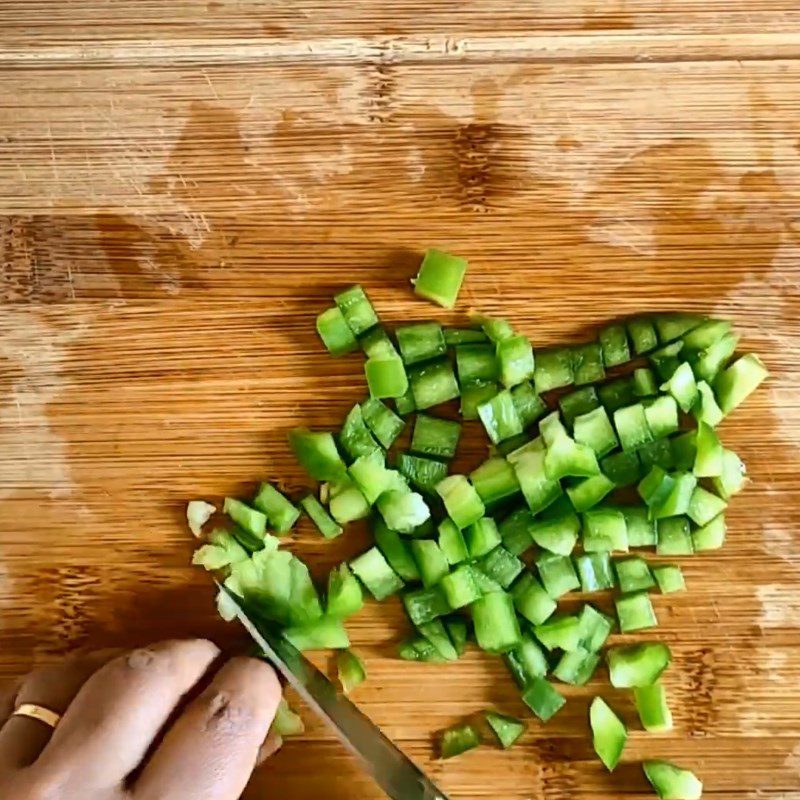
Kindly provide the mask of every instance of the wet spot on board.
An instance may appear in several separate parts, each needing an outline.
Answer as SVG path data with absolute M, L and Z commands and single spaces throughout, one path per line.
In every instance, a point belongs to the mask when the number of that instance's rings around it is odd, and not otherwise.
M 185 228 L 182 223 L 174 233 L 167 226 L 144 217 L 126 217 L 111 213 L 102 213 L 95 216 L 94 222 L 98 236 L 98 243 L 105 256 L 107 267 L 117 281 L 117 295 L 123 297 L 136 297 L 177 293 L 186 287 L 203 288 L 204 282 L 195 274 L 196 265 L 191 255 L 192 248 L 187 242 Z
M 566 135 L 562 135 L 555 141 L 555 145 L 558 150 L 562 152 L 567 152 L 579 149 L 583 146 L 582 142 L 572 137 Z

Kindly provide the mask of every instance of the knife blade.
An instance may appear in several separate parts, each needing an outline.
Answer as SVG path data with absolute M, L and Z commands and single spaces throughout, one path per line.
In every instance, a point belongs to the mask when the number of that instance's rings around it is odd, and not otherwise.
M 373 779 L 392 800 L 448 800 L 447 796 L 345 696 L 339 693 L 326 676 L 322 673 L 292 645 L 249 613 L 243 600 L 222 584 L 216 584 L 228 596 L 240 622 L 276 668 L 309 706 L 331 727 L 346 747 L 356 756 Z

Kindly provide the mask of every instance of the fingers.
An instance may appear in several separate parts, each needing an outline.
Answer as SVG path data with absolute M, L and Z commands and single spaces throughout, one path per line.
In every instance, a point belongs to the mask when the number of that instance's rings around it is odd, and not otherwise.
M 281 698 L 281 687 L 270 665 L 256 659 L 238 658 L 229 662 L 220 670 L 207 690 L 185 710 L 171 728 L 133 788 L 133 800 L 161 800 L 178 796 L 201 800 L 235 800 L 241 795 L 255 766 Z
M 21 716 L 12 716 L 14 710 L 23 704 L 30 703 L 41 706 L 59 714 L 63 714 L 84 684 L 103 663 L 102 657 L 89 657 L 80 659 L 74 659 L 34 671 L 19 682 L 2 713 L 8 712 L 8 717 L 0 730 L 0 765 L 10 769 L 28 766 L 36 760 L 53 734 L 52 728 L 40 721 Z
M 34 768 L 63 775 L 65 786 L 80 792 L 75 796 L 90 796 L 91 792 L 119 786 L 142 761 L 154 741 L 184 697 L 205 674 L 219 653 L 217 646 L 203 640 L 165 642 L 129 653 L 108 663 L 88 680 L 71 704 Z
M 21 684 L 21 681 L 18 680 L 3 687 L 2 691 L 0 691 L 0 729 L 11 716 L 15 707 L 15 700 Z

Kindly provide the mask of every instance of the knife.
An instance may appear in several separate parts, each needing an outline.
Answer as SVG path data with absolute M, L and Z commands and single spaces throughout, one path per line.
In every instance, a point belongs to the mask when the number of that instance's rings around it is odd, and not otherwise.
M 247 612 L 244 601 L 225 586 L 218 583 L 220 590 L 226 593 L 241 623 L 269 660 L 303 699 L 334 731 L 348 749 L 357 757 L 374 780 L 391 800 L 448 800 L 447 796 L 345 696 L 338 692 L 329 679 L 286 640 Z

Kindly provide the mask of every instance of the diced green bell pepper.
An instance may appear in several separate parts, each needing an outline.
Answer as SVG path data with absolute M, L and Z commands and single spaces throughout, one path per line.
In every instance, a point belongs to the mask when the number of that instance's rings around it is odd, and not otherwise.
M 600 406 L 600 402 L 596 390 L 593 386 L 587 386 L 562 396 L 559 400 L 559 406 L 563 416 L 567 425 L 571 427 L 575 419 L 579 416 L 587 413 Z
M 525 703 L 542 722 L 546 722 L 554 716 L 566 703 L 566 699 L 544 678 L 537 677 L 530 682 L 523 692 L 522 698 Z
M 645 591 L 639 591 L 616 598 L 615 604 L 621 632 L 626 633 L 657 626 L 658 623 L 649 594 Z
M 649 732 L 658 733 L 669 732 L 673 727 L 673 718 L 667 703 L 666 692 L 661 682 L 657 682 L 650 686 L 634 688 L 635 703 L 640 720 L 645 730 Z
M 686 587 L 682 571 L 679 566 L 668 564 L 654 566 L 652 571 L 660 590 L 661 594 L 668 594 L 683 591 Z
M 485 343 L 490 339 L 483 330 L 478 328 L 444 328 L 444 333 L 445 341 L 448 347 L 456 347 L 465 344 Z
M 485 461 L 470 474 L 469 479 L 486 507 L 490 509 L 516 495 L 520 492 L 519 483 L 512 467 L 505 458 L 496 456 Z
M 404 582 L 391 567 L 381 552 L 377 547 L 373 547 L 350 562 L 350 569 L 366 587 L 377 601 L 381 601 L 403 589 Z
M 580 621 L 578 617 L 573 615 L 557 615 L 538 625 L 534 626 L 533 632 L 537 640 L 549 651 L 560 649 L 568 652 L 573 651 L 579 647 L 580 635 Z
M 406 582 L 420 581 L 421 576 L 409 542 L 398 533 L 390 529 L 382 519 L 376 518 L 373 524 L 373 533 L 376 544 L 392 569 Z
M 590 707 L 590 724 L 593 736 L 593 746 L 599 758 L 609 771 L 613 771 L 619 762 L 627 740 L 627 730 L 620 719 L 602 698 L 595 696 Z
M 508 749 L 514 745 L 521 737 L 524 733 L 526 729 L 525 723 L 518 719 L 491 711 L 486 711 L 485 714 L 486 721 L 496 736 L 503 749 Z
M 592 553 L 584 553 L 574 558 L 575 565 L 581 582 L 581 591 L 588 593 L 595 592 L 613 588 L 615 584 L 611 564 L 610 555 L 606 550 Z
M 451 475 L 446 478 L 435 488 L 440 496 L 451 519 L 462 530 L 477 521 L 483 516 L 485 509 L 483 502 L 475 489 L 464 475 Z
M 605 475 L 601 474 L 586 478 L 565 490 L 574 509 L 579 512 L 585 512 L 595 507 L 609 494 L 616 488 L 616 484 Z
M 600 407 L 574 418 L 574 426 L 573 435 L 576 442 L 589 446 L 600 458 L 620 446 L 607 412 L 605 408 Z
M 661 439 L 675 433 L 679 428 L 679 418 L 677 401 L 671 395 L 664 395 L 646 403 L 645 408 L 645 415 L 648 426 L 655 439 Z
M 404 593 L 403 602 L 407 613 L 412 622 L 417 626 L 424 624 L 449 613 L 453 610 L 449 604 L 442 586 L 437 586 L 430 589 L 421 589 Z
M 547 659 L 540 645 L 527 633 L 523 632 L 520 644 L 504 655 L 505 662 L 520 689 L 525 689 L 534 679 L 545 677 L 549 669 Z
M 691 555 L 694 551 L 688 518 L 681 516 L 658 520 L 657 527 L 658 542 L 656 551 L 658 555 L 678 556 L 683 555 Z
M 340 356 L 352 352 L 358 348 L 358 342 L 340 309 L 336 305 L 320 313 L 316 320 L 316 329 L 324 345 L 333 356 Z
M 624 451 L 635 450 L 655 439 L 648 424 L 645 408 L 641 402 L 635 404 L 616 409 L 614 413 L 614 424 L 622 447 Z
M 462 531 L 449 518 L 445 518 L 438 526 L 438 543 L 441 550 L 450 565 L 456 565 L 465 561 L 469 558 L 467 547 Z
M 611 617 L 599 611 L 587 603 L 583 607 L 579 616 L 580 628 L 579 646 L 589 652 L 598 652 L 606 642 L 613 628 L 613 621 Z
M 413 486 L 421 491 L 429 494 L 435 491 L 435 487 L 447 476 L 448 470 L 447 464 L 435 459 L 412 455 L 407 453 L 401 453 L 398 457 L 398 467 L 400 472 Z
M 340 684 L 344 693 L 349 694 L 362 683 L 367 679 L 366 670 L 362 659 L 350 649 L 339 651 L 337 658 L 337 673 Z
M 413 535 L 418 528 L 430 519 L 430 509 L 421 495 L 407 490 L 390 490 L 385 492 L 379 497 L 376 506 L 389 528 L 398 532 Z
M 579 646 L 575 650 L 563 653 L 553 671 L 553 675 L 564 683 L 577 686 L 583 686 L 591 679 L 600 661 L 600 655 L 594 652 L 590 652 Z
M 474 727 L 469 724 L 462 724 L 450 728 L 440 733 L 439 751 L 441 759 L 448 759 L 456 757 L 468 751 L 479 747 L 480 743 L 480 737 Z
M 413 284 L 415 293 L 446 308 L 453 308 L 466 273 L 468 264 L 465 259 L 432 248 L 427 250 Z
M 584 551 L 588 553 L 621 551 L 627 552 L 629 547 L 625 517 L 620 510 L 613 508 L 600 508 L 584 512 L 582 526 L 583 536 L 582 540 Z
M 542 394 L 550 390 L 573 384 L 574 378 L 571 352 L 567 347 L 535 352 L 534 382 L 537 394 Z
M 523 432 L 523 426 L 515 406 L 512 393 L 507 389 L 506 388 L 478 407 L 478 414 L 491 441 L 496 444 Z
M 417 323 L 398 327 L 395 332 L 403 362 L 409 366 L 443 356 L 446 352 L 446 345 L 442 328 L 440 324 L 435 322 Z
M 627 531 L 628 543 L 630 547 L 654 547 L 657 543 L 657 536 L 654 522 L 649 516 L 647 508 L 640 506 L 624 506 L 621 510 L 625 518 Z
M 456 610 L 472 604 L 481 597 L 483 593 L 478 583 L 475 567 L 470 564 L 463 564 L 441 579 L 440 584 L 450 608 Z
M 265 514 L 234 498 L 226 497 L 224 502 L 223 511 L 227 515 L 241 528 L 259 540 L 263 540 L 266 533 L 266 529 L 268 520 Z
M 656 348 L 658 344 L 657 334 L 655 328 L 651 319 L 646 317 L 637 317 L 627 321 L 627 330 L 636 355 L 642 355 L 647 353 Z
M 513 602 L 511 595 L 501 591 L 486 594 L 472 604 L 471 609 L 473 620 L 476 640 L 480 648 L 491 653 L 505 653 L 519 645 L 521 638 L 521 633 L 517 619 Z
M 663 761 L 645 761 L 642 766 L 648 780 L 655 790 L 660 800 L 701 800 L 704 785 L 692 772 Z
M 374 397 L 363 402 L 361 408 L 363 418 L 368 428 L 383 447 L 388 450 L 403 430 L 405 426 L 405 422 L 383 403 Z
M 514 581 L 524 569 L 524 565 L 522 561 L 500 545 L 478 561 L 477 566 L 480 571 L 500 585 L 504 589 L 508 589 Z
M 607 659 L 611 683 L 616 688 L 633 688 L 652 685 L 657 681 L 669 665 L 671 660 L 671 653 L 669 648 L 666 644 L 649 642 L 630 645 L 626 645 L 610 648 L 607 653 Z
M 604 363 L 608 367 L 613 367 L 630 361 L 631 357 L 626 331 L 623 325 L 615 324 L 617 325 L 610 325 L 602 329 L 599 334 L 599 339 L 602 350 Z
M 557 607 L 557 603 L 545 590 L 536 578 L 530 572 L 526 572 L 514 585 L 511 592 L 517 612 L 534 625 L 542 624 L 551 617 Z
M 358 336 L 367 331 L 378 323 L 378 318 L 366 294 L 361 286 L 355 285 L 336 295 L 334 299 L 353 333 Z
M 656 582 L 646 561 L 638 557 L 633 557 L 615 561 L 615 568 L 621 592 L 628 593 L 649 589 L 655 586 Z
M 692 412 L 698 423 L 704 423 L 714 428 L 723 420 L 724 415 L 718 404 L 712 389 L 704 380 L 697 383 L 698 393 L 698 397 Z
M 346 466 L 337 449 L 333 436 L 326 432 L 313 432 L 303 428 L 296 428 L 289 433 L 289 442 L 296 458 L 300 464 L 309 474 L 313 478 L 319 481 L 338 481 L 346 476 Z
M 608 383 L 603 385 L 598 388 L 598 397 L 601 403 L 610 414 L 619 409 L 635 403 L 637 399 L 635 391 L 635 384 L 632 377 L 624 377 L 613 380 Z
M 623 451 L 604 457 L 600 463 L 601 471 L 618 487 L 630 486 L 638 482 L 642 476 L 642 465 L 636 451 Z
M 367 357 L 380 357 L 399 356 L 398 352 L 386 331 L 381 326 L 376 326 L 358 338 L 358 341 L 363 351 Z
M 522 335 L 514 335 L 497 343 L 496 348 L 499 365 L 501 383 L 507 388 L 511 388 L 534 377 L 534 356 L 532 346 L 529 339 Z
M 635 395 L 640 398 L 655 397 L 659 392 L 658 385 L 655 375 L 651 369 L 647 368 L 638 368 L 633 372 L 634 390 Z
M 723 413 L 727 415 L 745 401 L 769 375 L 767 368 L 758 356 L 754 354 L 745 354 L 719 374 L 714 383 L 714 387 L 719 405 Z
M 581 526 L 580 521 L 571 504 L 567 499 L 562 497 L 552 505 L 538 517 L 533 520 L 529 527 L 529 533 L 535 543 L 542 548 L 551 552 L 566 556 L 571 554 L 577 541 Z
M 692 546 L 695 552 L 702 552 L 719 549 L 724 544 L 726 533 L 726 523 L 724 514 L 720 514 L 705 525 L 693 531 L 691 535 L 691 540 Z
M 351 461 L 361 456 L 369 455 L 374 452 L 381 449 L 364 420 L 361 406 L 356 404 L 348 414 L 339 434 L 339 443 Z
M 448 561 L 436 542 L 428 539 L 411 540 L 410 546 L 424 586 L 429 588 L 439 583 L 443 577 L 449 573 L 449 566 Z
M 557 599 L 568 592 L 580 588 L 580 581 L 576 573 L 571 560 L 567 557 L 555 554 L 544 553 L 535 562 L 544 587 L 547 592 L 553 599 Z
M 350 640 L 341 620 L 329 617 L 323 617 L 318 620 L 307 624 L 287 627 L 282 630 L 282 636 L 298 650 L 302 652 L 314 650 L 347 649 L 350 645 Z
M 700 486 L 696 486 L 692 494 L 690 503 L 687 512 L 686 512 L 693 522 L 699 526 L 704 526 L 724 511 L 728 505 L 726 501 L 713 493 Z
M 548 409 L 547 405 L 536 392 L 532 384 L 528 381 L 524 381 L 518 384 L 511 390 L 513 402 L 524 430 L 529 427 L 546 413 Z
M 414 367 L 409 372 L 409 381 L 417 409 L 424 410 L 459 397 L 459 387 L 451 364 L 446 358 Z
M 697 477 L 718 477 L 722 474 L 723 462 L 723 448 L 720 440 L 715 430 L 708 425 L 701 422 L 698 426 L 696 441 L 697 451 L 693 471 Z
M 605 378 L 605 370 L 602 347 L 598 342 L 572 347 L 571 353 L 574 381 L 577 386 L 594 383 Z
M 470 524 L 466 529 L 464 535 L 470 559 L 477 559 L 488 554 L 502 542 L 498 527 L 494 519 L 490 517 L 483 517 Z
M 730 450 L 723 448 L 722 459 L 722 470 L 720 475 L 712 477 L 712 482 L 716 490 L 722 498 L 729 499 L 743 489 L 747 482 L 746 467 L 737 454 Z
M 490 381 L 477 381 L 461 385 L 461 396 L 460 409 L 461 415 L 464 420 L 475 420 L 479 418 L 479 414 L 478 410 L 480 406 L 487 402 L 500 391 L 500 387 L 496 382 Z

